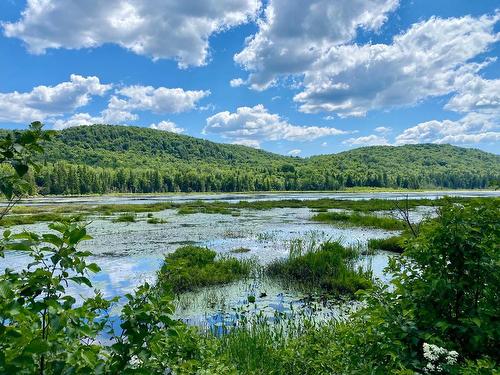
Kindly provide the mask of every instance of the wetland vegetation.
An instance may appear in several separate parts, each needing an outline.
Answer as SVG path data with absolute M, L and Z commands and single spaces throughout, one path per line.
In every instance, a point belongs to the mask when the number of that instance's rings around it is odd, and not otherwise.
M 421 206 L 433 206 L 433 215 L 417 219 L 406 215 L 406 225 L 415 219 L 420 222 L 417 231 L 408 229 L 394 218 L 394 201 L 356 201 L 198 202 L 185 204 L 161 203 L 151 205 L 89 206 L 12 206 L 29 188 L 23 180 L 30 169 L 36 167 L 36 154 L 42 151 L 41 143 L 47 136 L 35 122 L 28 131 L 0 141 L 0 162 L 10 174 L 1 180 L 0 189 L 9 203 L 2 208 L 0 222 L 6 228 L 0 240 L 0 255 L 11 261 L 14 255 L 28 261 L 20 267 L 8 267 L 0 277 L 0 374 L 88 374 L 299 374 L 421 374 L 430 369 L 449 374 L 498 374 L 500 335 L 499 311 L 500 289 L 500 198 L 467 199 L 454 198 L 431 201 L 406 202 L 413 216 Z M 126 293 L 108 296 L 94 288 L 101 271 L 96 247 L 86 247 L 86 242 L 109 241 L 123 237 L 128 246 L 133 246 L 125 231 L 141 230 L 135 240 L 141 252 L 146 245 L 146 237 L 153 237 L 173 224 L 185 228 L 193 238 L 198 223 L 191 219 L 206 220 L 205 228 L 215 228 L 225 235 L 230 255 L 221 254 L 207 247 L 191 243 L 166 253 L 155 280 L 140 283 Z M 264 277 L 275 278 L 322 296 L 329 305 L 304 305 L 299 309 L 275 309 L 271 316 L 258 308 L 261 299 L 266 301 L 268 289 L 247 294 L 241 308 L 231 312 L 233 318 L 229 324 L 216 313 L 218 320 L 205 329 L 175 317 L 175 300 L 184 294 L 189 300 L 197 291 L 247 282 L 253 283 Z M 350 244 L 330 238 L 333 228 L 340 233 L 366 234 L 369 249 L 402 249 L 402 254 L 390 258 L 386 273 L 389 279 L 377 279 L 365 264 L 364 243 Z M 272 231 L 273 220 L 292 220 L 292 231 L 301 237 L 285 240 L 287 256 L 277 256 L 260 265 L 252 257 L 261 252 L 243 246 L 249 235 L 263 248 L 280 234 Z M 47 219 L 56 221 L 47 225 L 16 226 L 15 217 L 47 214 L 58 215 Z M 115 220 L 93 240 L 90 235 L 91 223 L 70 219 L 69 215 L 83 215 L 87 219 L 100 220 L 99 224 Z M 313 235 L 308 242 L 303 239 L 305 225 L 323 226 L 327 236 Z M 253 218 L 248 227 L 256 227 L 258 223 L 268 230 L 247 234 L 240 225 Z M 141 226 L 150 219 L 166 219 L 166 226 Z M 391 226 L 391 232 L 358 226 Z M 112 262 L 115 267 L 126 261 L 118 255 Z M 324 217 L 327 222 L 308 220 L 315 215 Z M 109 228 L 121 228 L 115 238 Z M 355 226 L 348 229 L 338 226 L 338 222 Z M 183 209 L 196 216 L 170 211 Z M 133 278 L 129 268 L 121 274 Z M 217 237 L 210 245 L 221 244 Z M 322 308 L 332 314 L 321 314 Z

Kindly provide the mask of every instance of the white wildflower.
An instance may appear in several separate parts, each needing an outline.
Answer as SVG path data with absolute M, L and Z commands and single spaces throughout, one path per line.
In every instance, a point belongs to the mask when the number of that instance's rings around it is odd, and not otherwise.
M 433 344 L 423 343 L 423 353 L 424 357 L 428 362 L 424 368 L 424 373 L 441 373 L 443 370 L 442 364 L 453 365 L 457 363 L 459 353 L 455 351 L 449 351 L 446 349 Z

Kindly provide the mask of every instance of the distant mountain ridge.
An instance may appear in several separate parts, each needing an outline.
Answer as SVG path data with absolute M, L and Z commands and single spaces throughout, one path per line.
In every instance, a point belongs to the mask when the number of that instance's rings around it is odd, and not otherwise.
M 475 149 L 469 149 L 448 145 L 426 144 L 395 146 L 378 146 L 364 147 L 333 154 L 301 158 L 285 156 L 240 145 L 222 144 L 188 136 L 146 128 L 127 126 L 95 125 L 70 128 L 58 132 L 54 139 L 45 145 L 46 151 L 42 161 L 44 166 L 34 181 L 44 193 L 100 193 L 117 191 L 130 192 L 199 191 L 305 190 L 333 190 L 356 186 L 403 188 L 482 188 L 497 185 L 500 175 L 500 156 Z

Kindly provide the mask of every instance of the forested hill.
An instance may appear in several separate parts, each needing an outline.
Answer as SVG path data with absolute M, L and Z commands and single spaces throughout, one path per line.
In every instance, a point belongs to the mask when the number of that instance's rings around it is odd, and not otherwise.
M 160 167 L 166 164 L 182 162 L 195 165 L 199 162 L 219 165 L 252 165 L 274 161 L 284 161 L 290 158 L 261 150 L 238 145 L 221 144 L 189 136 L 146 128 L 125 126 L 94 125 L 83 127 L 74 127 L 60 131 L 54 141 L 47 145 L 46 160 L 52 162 L 63 160 L 72 163 L 114 168 L 119 167 L 133 168 L 140 167 Z
M 75 194 L 121 192 L 214 191 L 314 190 L 334 190 L 357 186 L 404 188 L 481 188 L 494 186 L 500 178 L 500 156 L 476 150 L 446 145 L 423 144 L 419 145 L 364 147 L 336 154 L 316 156 L 307 159 L 279 155 L 243 146 L 216 143 L 192 137 L 145 128 L 120 126 L 95 125 L 71 128 L 58 132 L 54 139 L 45 145 L 46 151 L 42 161 L 43 166 L 36 176 L 30 176 L 35 192 L 35 184 L 42 194 Z

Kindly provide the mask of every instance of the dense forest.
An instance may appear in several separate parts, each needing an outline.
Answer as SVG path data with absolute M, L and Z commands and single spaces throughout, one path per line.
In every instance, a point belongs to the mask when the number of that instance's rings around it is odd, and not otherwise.
M 96 125 L 71 128 L 58 132 L 44 144 L 45 152 L 41 159 L 41 169 L 27 177 L 32 186 L 31 193 L 52 194 L 77 194 L 123 192 L 221 192 L 287 190 L 335 190 L 350 187 L 425 188 L 483 188 L 495 186 L 500 176 L 500 156 L 476 150 L 446 145 L 425 144 L 417 145 L 364 147 L 336 154 L 316 156 L 309 158 L 288 157 L 239 145 L 220 144 L 179 134 L 138 127 Z

